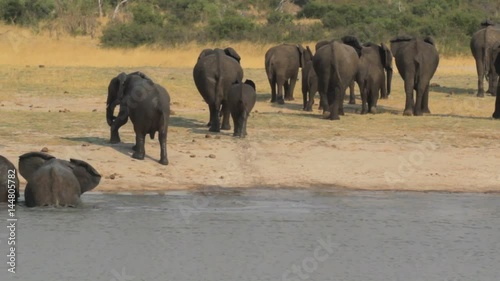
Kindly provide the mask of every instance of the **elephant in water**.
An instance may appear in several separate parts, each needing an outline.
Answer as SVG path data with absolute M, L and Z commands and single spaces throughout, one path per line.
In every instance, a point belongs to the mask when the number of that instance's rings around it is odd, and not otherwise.
M 53 156 L 42 152 L 30 152 L 19 156 L 19 173 L 28 181 L 24 193 L 26 206 L 30 207 L 41 206 L 69 206 L 76 207 L 80 202 L 80 195 L 93 189 L 100 183 L 101 176 L 91 165 L 81 160 L 71 159 L 69 161 L 57 159 Z
M 112 79 L 108 88 L 107 107 L 106 113 L 108 125 L 111 127 L 111 132 L 110 143 L 117 143 L 121 141 L 117 130 L 126 123 L 129 117 L 133 124 L 136 137 L 136 143 L 133 148 L 134 152 L 132 157 L 136 159 L 143 160 L 145 156 L 145 138 L 148 133 L 152 140 L 156 132 L 159 132 L 160 154 L 159 164 L 168 165 L 167 150 L 166 146 L 167 138 L 167 133 L 170 116 L 170 97 L 165 88 L 158 84 L 154 83 L 151 79 L 141 72 L 135 72 L 130 74 L 121 73 L 116 77 Z M 119 103 L 120 109 L 118 116 L 114 117 L 114 109 Z
M 420 116 L 424 113 L 430 113 L 428 102 L 429 102 L 429 87 L 430 81 L 434 74 L 439 63 L 439 55 L 433 39 L 429 37 L 422 39 L 415 38 L 407 36 L 400 36 L 391 40 L 391 50 L 395 59 L 397 68 L 404 82 L 404 87 L 406 95 L 406 103 L 404 111 L 404 116 Z M 414 99 L 413 91 L 416 90 L 416 102 Z
M 478 77 L 478 88 L 477 97 L 484 97 L 484 89 L 483 80 L 485 76 L 489 83 L 487 92 L 494 96 L 496 93 L 496 88 L 498 81 L 498 74 L 490 66 L 492 59 L 492 50 L 495 43 L 500 42 L 500 25 L 494 25 L 491 21 L 486 21 L 481 24 L 482 28 L 474 33 L 472 36 L 470 44 L 470 48 L 475 60 Z
M 8 199 L 13 199 L 13 202 L 17 202 L 19 195 L 19 181 L 17 171 L 14 165 L 5 157 L 0 155 L 0 202 L 7 202 L 12 201 Z M 10 191 L 8 190 L 14 186 L 14 191 Z
M 200 54 L 197 62 L 193 70 L 193 77 L 196 87 L 206 103 L 208 104 L 210 113 L 210 122 L 206 125 L 210 126 L 209 131 L 214 132 L 220 132 L 220 130 L 231 130 L 229 121 L 230 113 L 226 105 L 227 101 L 227 96 L 232 84 L 236 81 L 241 83 L 243 76 L 243 70 L 239 63 L 241 58 L 233 48 L 227 48 L 225 49 L 204 49 Z M 220 124 L 220 120 L 221 110 L 223 115 L 222 126 Z
M 343 108 L 343 102 L 346 90 L 352 83 L 358 70 L 359 57 L 356 51 L 353 47 L 337 41 L 325 45 L 318 49 L 313 58 L 313 66 L 318 78 L 318 88 L 321 98 L 322 106 L 324 111 L 329 113 L 328 119 L 333 120 L 338 120 L 340 115 L 344 115 Z
M 283 44 L 270 48 L 265 55 L 265 66 L 266 72 L 271 89 L 271 102 L 276 102 L 280 104 L 284 104 L 284 100 L 293 100 L 293 92 L 297 80 L 299 68 L 304 67 L 303 55 L 304 49 L 302 45 Z M 284 89 L 284 95 L 283 92 L 283 87 Z

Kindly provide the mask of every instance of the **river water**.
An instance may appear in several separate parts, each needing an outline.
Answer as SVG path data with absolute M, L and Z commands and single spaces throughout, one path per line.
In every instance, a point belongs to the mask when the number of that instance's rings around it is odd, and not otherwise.
M 161 195 L 84 194 L 84 206 L 72 209 L 34 208 L 17 207 L 17 274 L 7 272 L 7 227 L 0 228 L 0 250 L 3 261 L 0 266 L 0 280 L 47 281 L 86 280 L 121 281 L 161 280 L 184 281 L 300 280 L 447 281 L 500 281 L 500 196 L 493 194 L 459 194 L 380 192 L 356 192 L 317 190 L 212 190 L 208 192 L 172 192 Z M 3 224 L 7 225 L 6 218 L 7 210 L 4 204 L 1 208 Z

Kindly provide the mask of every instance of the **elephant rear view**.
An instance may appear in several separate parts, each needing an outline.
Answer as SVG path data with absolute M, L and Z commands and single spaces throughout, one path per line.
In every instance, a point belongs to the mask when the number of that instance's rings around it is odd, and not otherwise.
M 19 170 L 21 175 L 28 181 L 25 190 L 25 202 L 27 207 L 44 206 L 69 206 L 76 207 L 80 202 L 80 195 L 93 189 L 100 183 L 101 176 L 91 165 L 81 160 L 73 159 L 69 161 L 57 159 L 51 155 L 39 152 L 31 152 L 19 156 Z
M 277 102 L 280 104 L 284 104 L 284 100 L 293 100 L 293 92 L 297 80 L 299 68 L 304 67 L 303 56 L 304 48 L 300 45 L 283 44 L 270 48 L 265 55 L 265 67 L 267 76 L 270 84 L 272 97 L 271 98 L 271 102 Z M 283 92 L 283 87 L 284 89 L 284 95 Z
M 391 46 L 390 47 L 395 59 L 397 68 L 404 82 L 404 86 L 406 97 L 406 103 L 403 115 L 409 116 L 413 115 L 420 116 L 424 113 L 430 113 L 428 102 L 429 102 L 429 87 L 430 81 L 434 74 L 439 63 L 439 55 L 432 38 L 428 37 L 421 39 L 405 36 L 400 36 L 391 40 Z M 414 100 L 413 91 L 416 90 L 416 100 Z
M 214 132 L 220 132 L 221 129 L 226 130 L 230 130 L 229 117 L 229 111 L 226 106 L 227 96 L 232 84 L 236 81 L 241 83 L 243 76 L 243 70 L 240 64 L 240 57 L 234 49 L 230 48 L 223 49 L 206 49 L 201 52 L 195 65 L 193 71 L 193 76 L 196 87 L 206 103 L 208 104 L 210 113 L 210 120 L 208 124 L 210 127 L 209 131 Z M 220 124 L 220 114 L 221 110 L 223 114 L 222 127 Z
M 318 78 L 318 90 L 320 94 L 323 110 L 329 112 L 328 120 L 339 120 L 339 115 L 343 115 L 343 102 L 346 90 L 353 82 L 358 69 L 359 59 L 357 52 L 353 47 L 340 42 L 334 41 L 318 49 L 313 58 L 313 66 Z
M 13 164 L 13 163 L 3 156 L 0 155 L 0 202 L 17 202 L 19 195 L 19 181 L 18 177 L 17 170 Z
M 238 137 L 245 137 L 247 134 L 247 130 L 246 130 L 248 117 L 256 102 L 256 92 L 255 85 L 253 81 L 248 79 L 243 83 L 237 83 L 233 84 L 230 91 L 228 95 L 228 107 L 231 113 L 232 118 L 234 123 L 234 131 L 233 136 Z
M 495 71 L 499 76 L 500 74 L 500 41 L 493 47 L 492 56 L 492 62 L 491 69 Z M 496 119 L 500 119 L 500 83 L 498 83 L 496 91 L 495 108 L 494 112 L 492 116 L 492 117 Z
M 498 82 L 498 74 L 490 66 L 492 59 L 493 61 L 492 52 L 494 44 L 500 41 L 500 26 L 494 25 L 490 22 L 482 22 L 482 28 L 473 34 L 470 43 L 470 48 L 475 60 L 478 79 L 478 88 L 477 97 L 484 97 L 484 89 L 483 80 L 485 76 L 489 83 L 487 92 L 494 96 L 496 91 L 496 87 Z
M 136 72 L 129 74 L 122 73 L 115 77 L 110 84 L 108 94 L 107 121 L 111 128 L 111 135 L 110 142 L 115 143 L 120 141 L 118 129 L 126 123 L 129 117 L 133 123 L 136 140 L 134 147 L 132 157 L 136 159 L 143 160 L 145 156 L 145 137 L 149 134 L 152 140 L 158 131 L 158 137 L 160 145 L 160 164 L 167 165 L 168 161 L 166 144 L 167 140 L 167 134 L 170 116 L 170 97 L 165 88 L 158 84 L 154 83 L 151 79 L 141 72 Z M 113 115 L 114 107 L 120 103 L 120 111 L 116 119 Z M 118 84 L 113 86 L 113 83 Z

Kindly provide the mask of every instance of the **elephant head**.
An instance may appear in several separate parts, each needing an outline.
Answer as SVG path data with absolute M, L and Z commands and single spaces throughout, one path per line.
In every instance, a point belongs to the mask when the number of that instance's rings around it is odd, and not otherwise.
M 383 43 L 381 43 L 380 48 L 380 55 L 382 64 L 385 69 L 387 73 L 386 81 L 387 85 L 387 95 L 389 95 L 391 91 L 391 84 L 392 80 L 393 72 L 392 64 L 393 58 L 392 54 L 389 48 Z
M 31 175 L 48 161 L 55 158 L 54 156 L 41 152 L 29 152 L 19 156 L 19 172 L 27 181 Z
M 306 50 L 304 50 L 303 55 L 303 61 L 304 65 L 308 63 L 310 61 L 312 61 L 313 56 L 312 52 L 309 47 L 310 46 L 306 46 Z
M 232 57 L 233 58 L 239 63 L 240 63 L 241 58 L 237 52 L 232 48 L 230 47 L 228 47 L 224 49 L 224 53 L 228 56 Z
M 256 86 L 254 82 L 252 80 L 246 79 L 244 83 L 245 84 L 250 85 L 254 90 L 254 91 L 256 90 Z
M 484 21 L 480 23 L 480 26 L 483 28 L 490 26 L 495 25 L 491 20 L 488 19 L 484 20 Z
M 100 183 L 101 176 L 91 165 L 84 161 L 70 158 L 70 161 L 74 174 L 80 185 L 82 195 L 83 193 L 93 189 Z
M 120 104 L 124 89 L 124 84 L 128 76 L 127 74 L 122 72 L 117 76 L 112 79 L 108 87 L 108 93 L 106 105 L 106 117 L 108 125 L 111 126 L 115 118 L 113 115 L 115 107 Z
M 359 58 L 361 55 L 362 46 L 360 43 L 357 37 L 349 35 L 341 38 L 341 41 L 345 44 L 349 45 L 355 49 Z

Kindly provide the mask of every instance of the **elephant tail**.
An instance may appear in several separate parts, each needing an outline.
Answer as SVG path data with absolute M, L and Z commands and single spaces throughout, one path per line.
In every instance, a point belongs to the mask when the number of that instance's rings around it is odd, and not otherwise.
M 217 70 L 215 76 L 216 83 L 215 84 L 215 96 L 216 104 L 218 104 L 217 101 L 221 102 L 223 101 L 218 99 L 221 97 L 223 97 L 224 92 L 221 93 L 222 90 L 223 92 L 222 82 L 222 66 L 221 68 L 222 62 L 220 56 L 221 56 L 220 52 L 216 52 L 216 64 Z
M 491 63 L 490 60 L 491 48 L 489 48 L 486 46 L 485 45 L 483 52 L 483 59 L 484 75 L 486 80 L 489 81 L 490 63 Z

